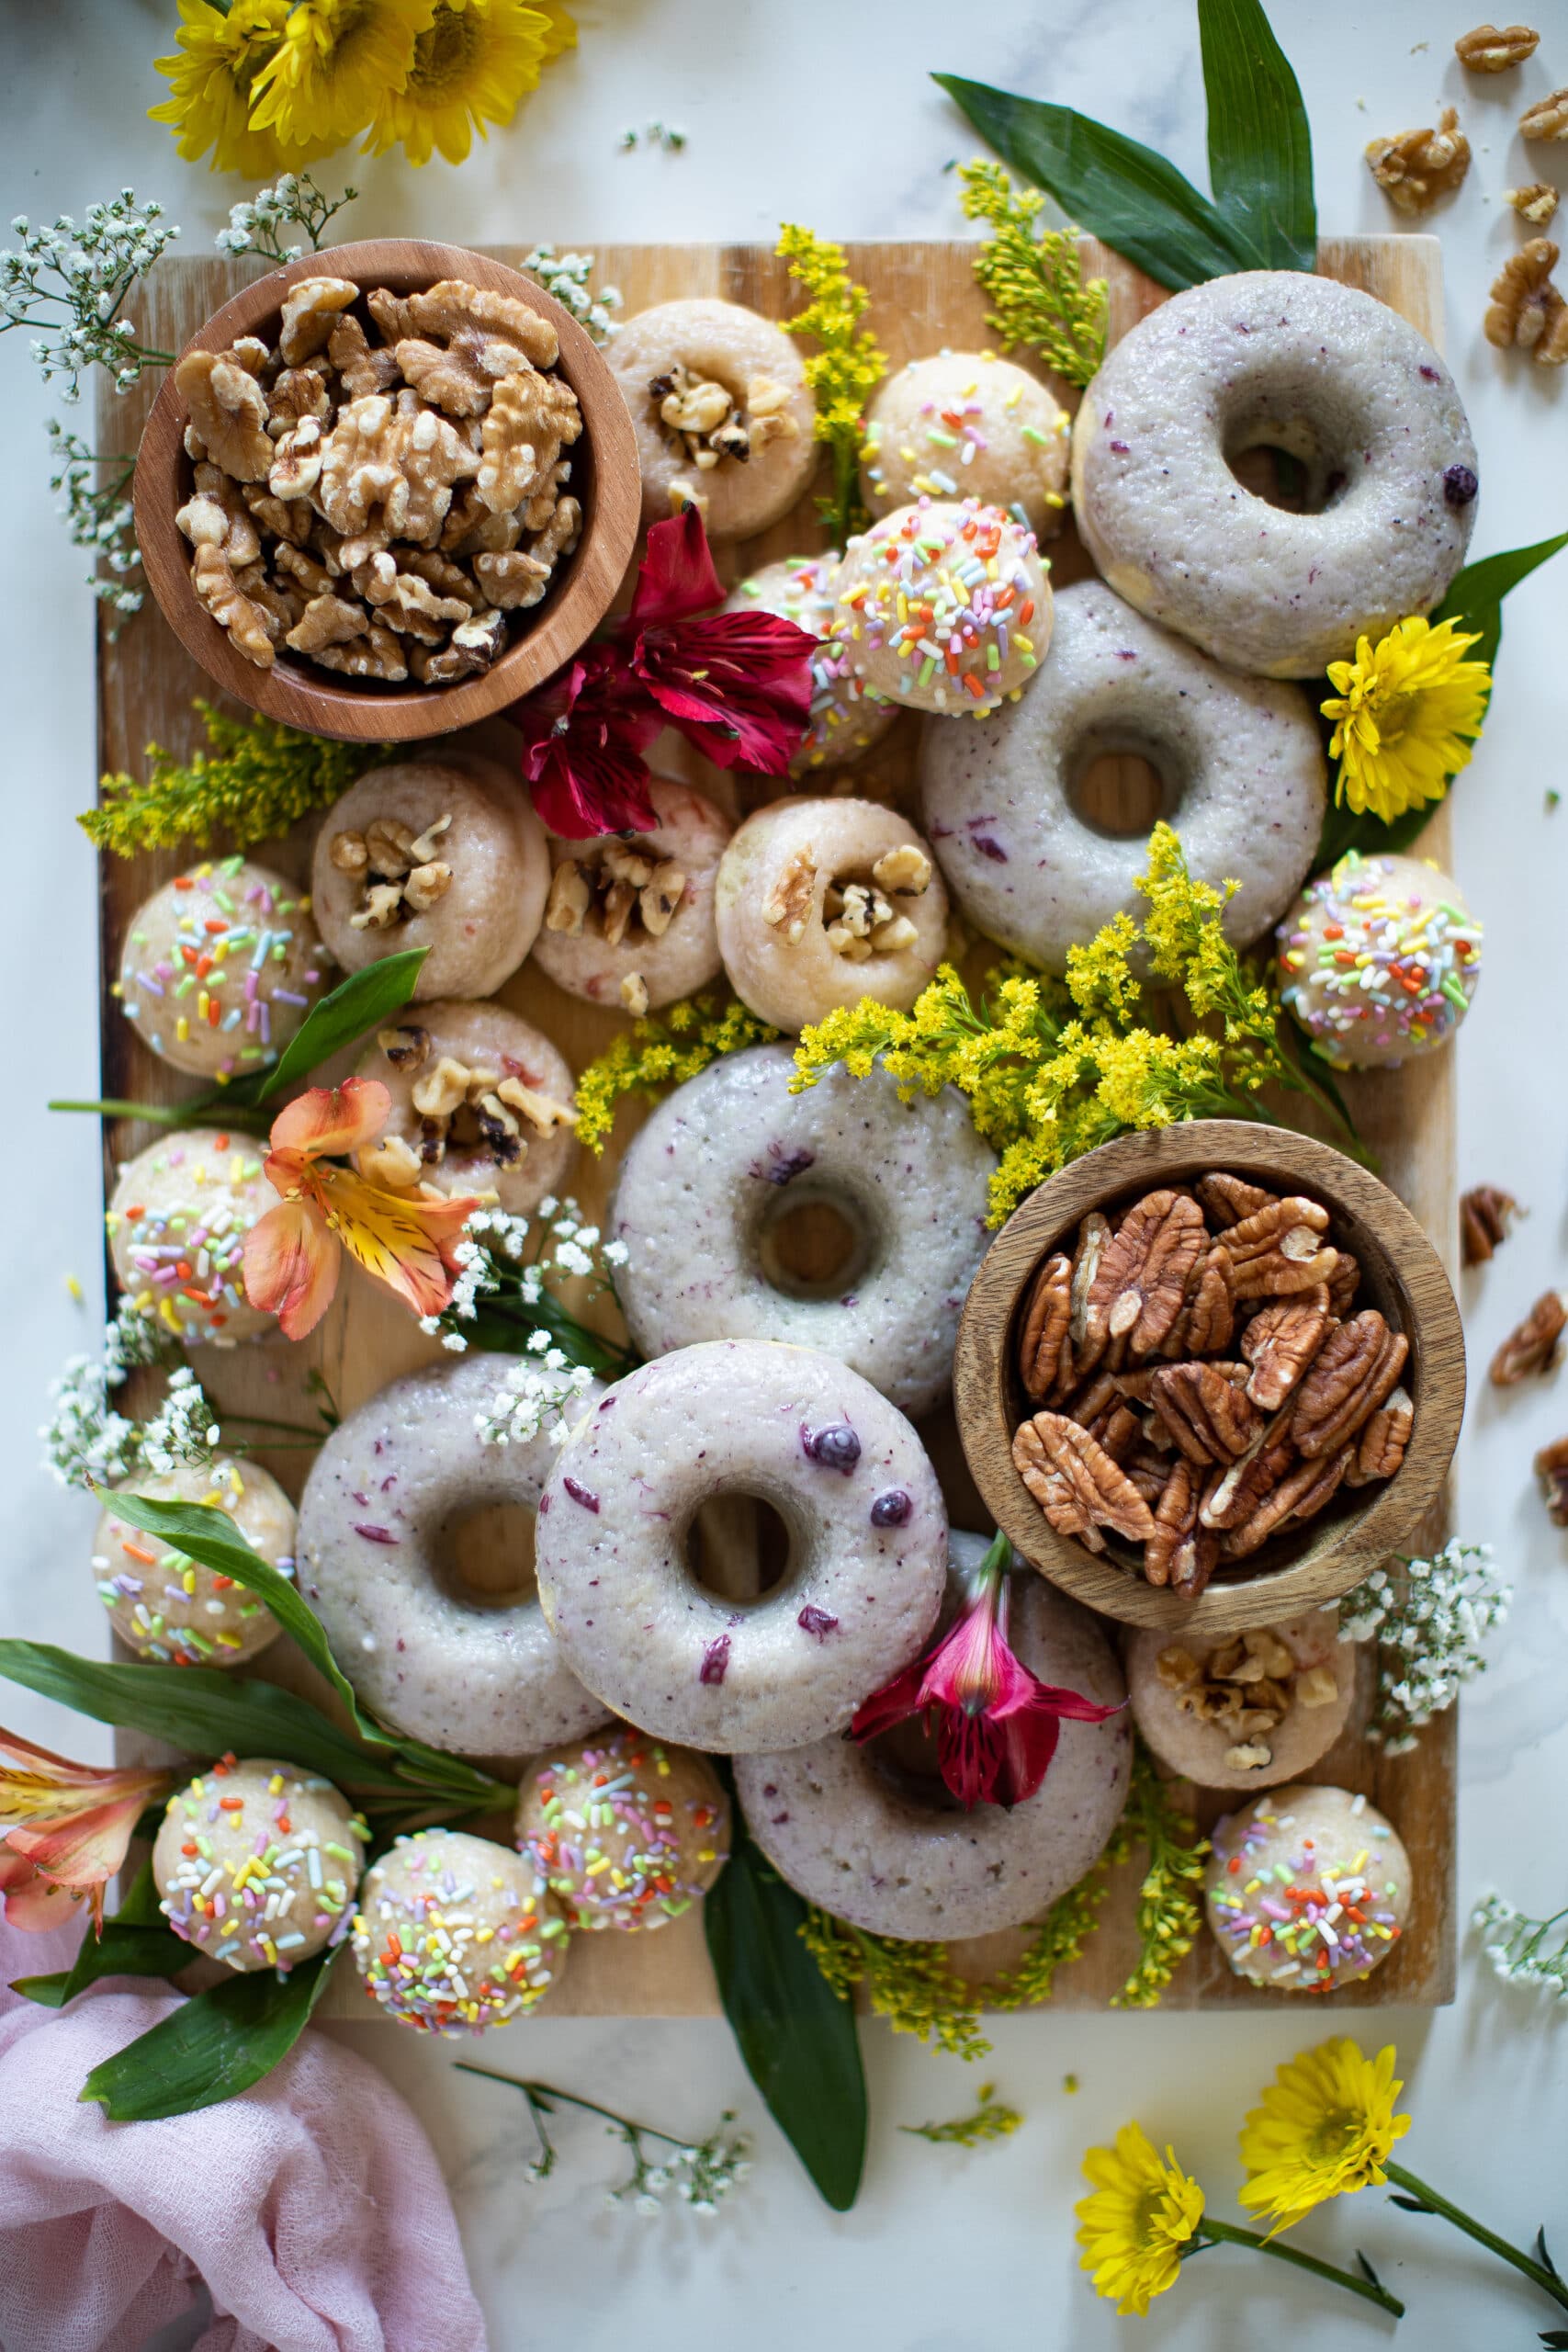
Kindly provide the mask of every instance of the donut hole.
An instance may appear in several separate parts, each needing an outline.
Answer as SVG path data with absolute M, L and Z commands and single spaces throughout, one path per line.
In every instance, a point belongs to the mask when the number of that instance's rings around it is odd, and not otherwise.
M 1227 420 L 1222 445 L 1224 462 L 1233 478 L 1254 498 L 1282 512 L 1319 514 L 1337 503 L 1350 480 L 1348 461 L 1341 454 L 1348 446 L 1344 420 L 1337 420 L 1332 431 L 1310 415 L 1250 405 Z
M 732 1490 L 707 1498 L 695 1510 L 682 1537 L 682 1549 L 688 1574 L 700 1590 L 733 1605 L 747 1606 L 767 1600 L 784 1585 L 791 1567 L 793 1542 L 789 1524 L 769 1498 L 741 1490 Z
M 866 1273 L 873 1261 L 875 1236 L 860 1205 L 842 1193 L 821 1186 L 803 1185 L 798 1178 L 764 1204 L 754 1243 L 759 1270 L 770 1288 L 786 1297 L 809 1303 L 842 1299 Z
M 445 1589 L 458 1601 L 474 1608 L 513 1608 L 537 1599 L 535 1562 L 536 1516 L 521 1504 L 502 1502 L 482 1505 L 450 1521 L 437 1547 L 436 1573 Z
M 1158 764 L 1158 748 L 1145 737 L 1098 729 L 1084 735 L 1067 766 L 1066 798 L 1077 818 L 1092 831 L 1111 840 L 1146 839 L 1156 821 L 1176 817 L 1185 780 Z
M 876 1777 L 902 1802 L 922 1812 L 943 1815 L 960 1812 L 964 1809 L 941 1775 L 937 1741 L 923 1716 L 910 1717 L 866 1743 L 863 1751 Z

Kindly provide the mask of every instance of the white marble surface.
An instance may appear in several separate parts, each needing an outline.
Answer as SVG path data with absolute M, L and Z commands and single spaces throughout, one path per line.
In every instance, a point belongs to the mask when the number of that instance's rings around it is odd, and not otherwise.
M 1319 2011 L 1236 2018 L 1035 2016 L 998 2021 L 989 2073 L 1029 2119 L 1013 2141 L 969 2156 L 897 2136 L 897 2124 L 960 2112 L 974 2098 L 973 2073 L 866 2029 L 876 2121 L 864 2194 L 851 2217 L 827 2215 L 757 2105 L 722 2025 L 534 2021 L 483 2054 L 694 2130 L 731 2105 L 757 2133 L 757 2172 L 718 2223 L 649 2222 L 602 2205 L 609 2147 L 569 2124 L 561 2170 L 540 2190 L 522 2182 L 525 2126 L 510 2094 L 450 2075 L 445 2052 L 378 2028 L 335 2027 L 389 2069 L 424 2119 L 448 2170 L 496 2352 L 549 2344 L 607 2352 L 633 2337 L 652 2352 L 720 2342 L 741 2322 L 754 2352 L 784 2352 L 803 2336 L 895 2352 L 987 2352 L 1006 2338 L 1087 2352 L 1124 2334 L 1074 2273 L 1070 2208 L 1081 2149 L 1134 2114 L 1202 2173 L 1218 2211 L 1235 2211 L 1235 2127 L 1274 2063 L 1325 2030 Z M 704 0 L 603 0 L 579 8 L 583 40 L 518 122 L 459 172 L 363 164 L 348 233 L 422 230 L 459 240 L 765 237 L 787 215 L 839 236 L 958 234 L 954 186 L 940 166 L 976 144 L 925 72 L 944 67 L 1078 105 L 1146 139 L 1201 179 L 1203 106 L 1190 0 L 994 0 L 983 12 L 909 0 L 894 9 L 816 0 L 769 9 Z M 48 1375 L 96 1331 L 98 1137 L 88 1123 L 47 1118 L 47 1093 L 92 1091 L 96 1067 L 94 864 L 71 816 L 90 797 L 95 753 L 88 600 L 46 492 L 41 422 L 50 406 L 15 338 L 1 350 L 8 910 L 3 939 L 10 1028 L 7 1315 L 1 1441 L 11 1533 L 0 1560 L 0 1626 L 91 1648 L 101 1634 L 85 1564 L 89 1508 L 39 1476 L 34 1434 Z M 1562 933 L 1568 866 L 1568 809 L 1546 813 L 1568 731 L 1562 566 L 1509 603 L 1499 709 L 1457 795 L 1458 872 L 1489 926 L 1487 978 L 1460 1047 L 1462 1180 L 1503 1182 L 1535 1213 L 1463 1301 L 1478 1363 L 1533 1295 L 1565 1277 Z M 1328 232 L 1394 227 L 1359 159 L 1363 142 L 1458 100 L 1477 153 L 1468 186 L 1437 218 L 1449 277 L 1450 348 L 1483 453 L 1477 553 L 1523 543 L 1568 524 L 1562 377 L 1499 361 L 1478 333 L 1487 283 L 1518 233 L 1501 188 L 1551 171 L 1553 150 L 1522 150 L 1511 127 L 1521 104 L 1568 79 L 1568 8 L 1549 0 L 1539 59 L 1499 82 L 1465 82 L 1448 46 L 1479 11 L 1447 0 L 1293 0 L 1275 10 L 1312 113 L 1321 221 Z M 1568 1377 L 1506 1397 L 1477 1391 L 1461 1457 L 1461 1527 L 1498 1544 L 1519 1593 L 1500 1663 L 1464 1708 L 1460 1892 L 1465 1905 L 1493 1884 L 1538 1911 L 1562 1901 L 1568 1554 L 1531 1489 L 1529 1454 L 1568 1425 Z M 74 7 L 7 8 L 0 134 L 3 216 L 74 210 L 126 183 L 163 198 L 200 252 L 243 187 L 183 165 L 141 110 L 163 94 L 149 67 L 175 13 L 165 0 L 79 0 Z M 1386 2011 L 1355 2030 L 1396 2037 L 1416 2118 L 1410 2163 L 1518 2238 L 1556 2219 L 1562 2256 L 1564 2022 L 1487 1977 L 1467 1940 L 1457 2006 L 1439 2014 Z M 1304 2242 L 1344 2256 L 1359 2243 L 1412 2304 L 1404 2335 L 1436 2352 L 1530 2341 L 1548 2307 L 1450 2234 L 1367 2196 L 1312 2224 Z M 1376 2344 L 1389 2323 L 1258 2257 L 1222 2250 L 1153 2312 L 1141 2339 L 1168 2352 L 1226 2351 L 1287 2334 L 1301 2352 Z M 81 1754 L 105 1744 L 65 1714 L 7 1690 L 5 1719 Z M 619 131 L 659 116 L 687 130 L 685 153 L 616 152 Z

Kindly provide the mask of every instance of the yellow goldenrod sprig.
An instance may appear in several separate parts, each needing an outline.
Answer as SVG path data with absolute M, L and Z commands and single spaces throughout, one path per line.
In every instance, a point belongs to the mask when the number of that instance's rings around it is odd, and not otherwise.
M 1140 1957 L 1136 1967 L 1112 2000 L 1111 2007 L 1126 2008 L 1156 2007 L 1181 1960 L 1193 1945 L 1201 1923 L 1204 1860 L 1211 1848 L 1174 1802 L 1146 1750 L 1139 1743 L 1134 1752 L 1132 1780 L 1122 1830 L 1129 1844 L 1141 1841 L 1147 1849 L 1147 1863 L 1139 1891 L 1137 1915 Z
M 613 1127 L 618 1103 L 628 1093 L 656 1094 L 693 1077 L 721 1056 L 776 1039 L 780 1034 L 737 1001 L 706 996 L 676 1001 L 657 1016 L 639 1019 L 586 1068 L 576 1083 L 577 1138 L 599 1155 Z
M 1108 314 L 1108 286 L 1101 277 L 1083 281 L 1077 229 L 1055 231 L 1036 225 L 1045 199 L 1037 189 L 1016 189 L 1001 164 L 978 159 L 959 168 L 964 217 L 989 222 L 995 233 L 978 248 L 973 266 L 978 282 L 996 307 L 987 319 L 1007 349 L 1021 344 L 1037 350 L 1055 371 L 1075 385 L 1087 386 L 1104 358 Z
M 336 799 L 361 773 L 392 756 L 397 748 L 335 742 L 301 733 L 257 714 L 235 718 L 198 699 L 193 706 L 204 723 L 208 747 L 183 763 L 157 744 L 147 746 L 148 775 L 140 780 L 123 773 L 101 778 L 100 805 L 77 819 L 96 846 L 123 857 L 183 843 L 204 847 L 221 832 L 237 850 L 285 833 L 300 817 Z
M 816 437 L 829 447 L 834 485 L 831 498 L 821 502 L 821 513 L 840 549 L 854 533 L 867 529 L 870 519 L 860 496 L 859 471 L 866 403 L 886 372 L 886 359 L 872 331 L 861 323 L 871 300 L 865 289 L 849 277 L 842 248 L 795 224 L 783 224 L 775 253 L 787 263 L 790 275 L 812 298 L 805 309 L 783 322 L 787 333 L 814 336 L 821 348 L 804 358 L 805 374 L 816 400 Z
M 968 2149 L 1010 2136 L 1021 2128 L 1025 2119 L 1021 2111 L 995 2098 L 995 2084 L 987 2083 L 980 2086 L 977 2107 L 973 2113 L 941 2123 L 929 2121 L 919 2126 L 900 2125 L 898 2130 L 909 2136 L 918 2136 L 933 2144 L 960 2146 Z

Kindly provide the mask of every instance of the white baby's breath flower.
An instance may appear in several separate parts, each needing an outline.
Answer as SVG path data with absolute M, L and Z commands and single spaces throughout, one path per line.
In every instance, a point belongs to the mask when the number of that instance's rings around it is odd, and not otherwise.
M 1406 1752 L 1416 1745 L 1415 1733 L 1455 1702 L 1461 1687 L 1484 1669 L 1483 1635 L 1506 1621 L 1513 1593 L 1494 1573 L 1492 1547 L 1454 1542 L 1430 1559 L 1410 1558 L 1399 1583 L 1379 1569 L 1340 1604 L 1340 1640 L 1377 1639 L 1380 1649 L 1379 1687 L 1368 1735 L 1392 1755 Z

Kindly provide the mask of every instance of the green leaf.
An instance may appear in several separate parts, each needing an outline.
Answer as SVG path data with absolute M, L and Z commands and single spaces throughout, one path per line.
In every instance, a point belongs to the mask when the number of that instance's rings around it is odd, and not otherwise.
M 333 1953 L 321 1953 L 282 1976 L 272 1970 L 235 1975 L 213 1988 L 185 2000 L 175 2011 L 91 2071 L 78 2097 L 102 2103 L 108 2119 L 118 2122 L 164 2119 L 194 2111 L 234 2098 L 267 2075 L 294 2046 L 324 1987 Z
M 606 1340 L 580 1322 L 549 1292 L 543 1292 L 537 1301 L 527 1305 L 515 1291 L 477 1301 L 475 1313 L 454 1325 L 473 1347 L 514 1355 L 522 1352 L 531 1332 L 542 1329 L 548 1333 L 552 1346 L 559 1348 L 569 1364 L 585 1366 L 599 1376 L 615 1382 L 637 1366 L 641 1360 L 631 1351 Z
M 374 962 L 348 978 L 314 1006 L 276 1062 L 255 1084 L 254 1101 L 263 1102 L 295 1083 L 409 1003 L 428 948 L 405 950 Z
M 1095 234 L 1164 287 L 1176 291 L 1219 276 L 1268 266 L 1262 252 L 1235 220 L 1227 219 L 1166 160 L 1152 150 L 1069 108 L 1009 93 L 941 73 L 932 76 L 1014 171 L 1051 194 L 1069 218 Z
M 167 1927 L 160 1912 L 150 1857 L 137 1874 L 118 1912 L 105 1919 L 101 1937 L 86 1933 L 70 1970 L 50 1974 L 13 1979 L 11 1989 L 41 2005 L 60 2008 L 89 1984 L 106 1976 L 127 1975 L 169 1978 L 191 1963 L 192 1948 Z
M 1207 104 L 1210 176 L 1214 202 L 1227 222 L 1258 252 L 1266 267 L 1312 272 L 1316 266 L 1316 226 L 1310 128 L 1295 74 L 1275 39 L 1259 0 L 1197 0 Z
M 799 1934 L 807 1906 L 771 1869 L 735 1808 L 730 1860 L 704 1900 L 705 1929 L 723 2005 L 750 2077 L 825 2200 L 837 2211 L 853 2205 L 863 2172 L 868 2123 L 866 2089 L 852 2006 L 828 1984 Z

